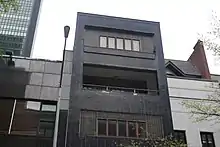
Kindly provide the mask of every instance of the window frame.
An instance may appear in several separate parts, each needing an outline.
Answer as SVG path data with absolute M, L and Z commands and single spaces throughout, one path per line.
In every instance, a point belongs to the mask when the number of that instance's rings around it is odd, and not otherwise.
M 125 50 L 125 43 L 124 38 L 118 37 L 116 37 L 116 49 L 119 50 Z M 121 39 L 122 41 L 122 49 L 118 48 L 117 47 L 117 39 Z
M 208 135 L 212 135 L 211 136 L 213 142 L 212 143 L 212 147 L 216 147 L 215 142 L 215 141 L 214 137 L 213 132 L 200 132 L 201 143 L 202 145 L 207 145 L 207 147 L 209 147 L 210 146 L 208 142 Z M 202 136 L 205 135 L 206 140 L 204 140 L 208 143 L 204 144 L 203 144 L 203 140 Z
M 141 50 L 141 40 L 136 39 L 132 39 L 132 50 L 135 52 L 140 52 Z M 134 46 L 133 43 L 134 41 L 138 41 L 139 43 L 139 50 L 138 51 L 134 50 Z
M 117 49 L 116 46 L 116 37 L 108 36 L 107 37 L 107 48 L 110 49 Z M 114 39 L 114 48 L 110 48 L 109 45 L 109 40 L 110 38 Z
M 26 136 L 33 136 L 37 137 L 40 136 L 46 138 L 51 138 L 54 136 L 49 137 L 40 135 L 39 133 L 40 127 L 40 121 L 49 122 L 49 123 L 53 123 L 53 132 L 51 133 L 54 133 L 56 120 L 57 106 L 58 105 L 54 102 L 44 101 L 28 99 L 22 99 L 6 98 L 2 97 L 0 99 L 5 100 L 13 100 L 13 109 L 11 113 L 9 125 L 6 133 L 0 133 L 2 134 L 9 135 Z M 37 125 L 38 123 L 36 130 L 34 130 L 36 133 L 36 135 L 19 133 L 16 132 L 18 128 L 14 129 L 16 128 L 13 129 L 13 124 L 14 124 L 16 120 L 15 119 L 16 113 L 16 109 L 19 105 L 18 101 L 19 102 L 23 102 L 24 104 L 24 108 L 22 109 L 29 111 L 38 111 L 39 114 L 37 115 L 42 116 L 45 114 L 54 113 L 55 117 L 54 116 L 53 120 L 44 120 L 41 118 L 37 121 Z M 31 109 L 27 107 L 28 102 L 33 102 L 40 103 L 40 107 L 39 110 Z M 52 105 L 56 107 L 56 111 L 43 111 L 42 109 L 42 105 Z M 18 114 L 20 113 L 19 111 Z M 13 132 L 14 130 L 14 134 Z
M 179 141 L 181 141 L 180 135 L 183 135 L 184 136 L 184 140 L 183 141 L 182 139 L 183 143 L 187 144 L 186 131 L 184 130 L 174 130 L 174 138 Z M 178 134 L 178 136 L 175 135 Z
M 100 48 L 113 49 L 120 50 L 129 51 L 136 52 L 141 52 L 141 40 L 138 39 L 128 38 L 119 37 L 111 36 L 100 35 L 99 38 L 99 46 Z M 110 48 L 109 45 L 109 38 L 115 39 L 114 40 L 114 48 Z M 125 44 L 126 40 L 129 40 L 131 44 L 130 45 L 131 49 L 129 50 L 125 48 Z M 106 46 L 104 47 L 101 46 L 101 37 L 107 38 L 106 39 Z M 133 42 L 136 41 L 139 43 L 139 50 L 137 51 L 138 50 L 134 50 L 134 47 Z M 118 40 L 117 42 L 118 38 L 120 40 L 122 40 L 122 48 L 118 48 L 118 42 L 117 44 Z
M 99 38 L 99 47 L 102 48 L 108 48 L 108 37 L 103 35 L 100 35 Z M 105 37 L 106 39 L 106 47 L 102 47 L 101 44 L 101 37 Z
M 8 126 L 7 125 L 7 129 L 4 130 L 4 127 L 1 131 L 0 129 L 0 133 L 1 135 L 8 134 L 9 134 L 10 128 L 12 122 L 13 116 L 15 114 L 13 114 L 15 107 L 15 102 L 16 104 L 15 99 L 11 98 L 2 98 L 0 99 L 4 101 L 5 99 L 7 101 L 8 100 L 12 102 L 12 104 L 11 111 L 7 114 L 10 114 L 8 118 L 8 122 L 6 122 Z M 6 114 L 5 112 L 4 114 Z
M 139 125 L 137 124 L 141 123 L 144 124 L 145 128 L 146 129 L 147 129 L 147 122 L 143 120 L 131 120 L 115 119 L 99 118 L 97 118 L 96 121 L 96 136 L 106 137 L 110 137 L 125 138 L 143 138 L 147 136 L 147 130 L 145 130 L 144 136 L 142 137 L 140 137 L 138 127 Z M 109 135 L 109 121 L 115 121 L 116 123 L 116 136 Z M 105 120 L 106 131 L 105 135 L 101 134 L 99 134 L 99 120 Z M 124 136 L 120 136 L 119 133 L 119 122 L 125 122 L 126 128 L 126 135 Z M 135 131 L 136 137 L 132 136 L 129 136 L 129 124 L 130 122 L 134 123 L 135 127 Z
M 133 39 L 128 38 L 124 38 L 124 50 L 129 51 L 133 51 L 133 44 L 132 43 Z M 126 49 L 126 41 L 130 41 L 130 48 L 131 46 L 130 50 Z

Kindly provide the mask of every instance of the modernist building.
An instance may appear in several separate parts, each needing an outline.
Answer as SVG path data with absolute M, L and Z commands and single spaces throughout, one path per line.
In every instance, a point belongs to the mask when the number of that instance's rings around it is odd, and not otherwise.
M 4 51 L 9 51 L 13 53 L 14 55 L 19 56 L 23 56 L 28 57 L 31 55 L 31 51 L 35 32 L 35 30 L 37 23 L 39 11 L 41 4 L 41 0 L 18 0 L 18 3 L 17 10 L 11 9 L 9 12 L 1 14 L 0 25 L 0 49 Z
M 220 75 L 212 75 L 210 74 L 207 62 L 203 45 L 201 41 L 198 41 L 195 46 L 192 54 L 187 61 L 171 60 L 166 60 L 167 77 L 168 83 L 171 106 L 173 122 L 174 129 L 176 133 L 176 135 L 183 139 L 188 145 L 190 147 L 216 147 L 220 146 L 220 139 L 219 141 L 220 135 L 220 125 L 214 121 L 204 121 L 197 123 L 195 123 L 186 109 L 180 102 L 187 100 L 192 101 L 203 101 L 203 103 L 209 103 L 208 98 L 210 96 L 217 96 L 216 90 L 219 91 L 219 87 Z
M 77 20 L 74 49 L 73 53 L 71 86 L 68 121 L 68 138 L 66 144 L 68 147 L 79 146 L 83 146 L 87 147 L 92 146 L 112 146 L 115 140 L 119 141 L 130 138 L 142 138 L 148 136 L 153 138 L 160 137 L 170 134 L 173 130 L 166 75 L 163 51 L 161 39 L 160 26 L 158 22 L 145 21 L 83 13 L 78 13 Z

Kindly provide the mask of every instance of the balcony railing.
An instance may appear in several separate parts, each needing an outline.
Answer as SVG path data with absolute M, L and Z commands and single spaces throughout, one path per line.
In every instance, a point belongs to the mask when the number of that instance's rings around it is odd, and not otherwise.
M 142 94 L 155 95 L 159 95 L 159 90 L 144 89 L 134 88 L 119 87 L 115 86 L 98 85 L 91 84 L 83 84 L 83 88 L 92 89 L 101 90 L 105 92 L 117 91 L 124 92 L 131 92 L 135 95 Z

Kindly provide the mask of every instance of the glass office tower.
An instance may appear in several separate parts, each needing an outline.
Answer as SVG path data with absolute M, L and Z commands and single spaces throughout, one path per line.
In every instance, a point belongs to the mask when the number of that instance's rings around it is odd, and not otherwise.
M 4 51 L 10 51 L 16 56 L 23 56 L 28 57 L 31 55 L 31 51 L 36 27 L 39 11 L 41 4 L 41 0 L 18 0 L 18 9 L 16 10 L 10 10 L 6 13 L 1 14 L 0 17 L 0 49 Z

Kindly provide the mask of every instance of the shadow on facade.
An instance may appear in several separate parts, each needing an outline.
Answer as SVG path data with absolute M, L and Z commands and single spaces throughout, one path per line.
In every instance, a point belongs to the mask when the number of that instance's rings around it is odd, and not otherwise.
M 25 99 L 26 87 L 29 84 L 31 73 L 20 67 L 9 66 L 7 63 L 7 59 L 3 62 L 1 58 L 0 61 L 0 97 L 2 101 L 2 105 L 1 111 L 3 111 L 3 117 L 7 114 L 13 114 L 13 109 L 27 110 L 27 114 L 22 114 L 20 110 L 16 113 L 17 117 L 12 118 L 10 115 L 7 120 L 15 121 L 19 123 L 9 123 L 3 120 L 3 124 L 0 123 L 0 147 L 12 147 L 14 146 L 19 147 L 48 147 L 52 146 L 52 142 L 50 138 L 41 137 L 37 135 L 39 132 L 38 128 L 35 127 L 39 124 L 38 118 L 43 116 L 41 115 L 38 110 L 30 109 L 27 108 L 28 99 Z M 26 136 L 24 132 L 25 128 L 38 130 L 35 134 L 30 134 L 30 130 Z M 17 126 L 22 127 L 21 130 L 18 130 Z M 17 129 L 13 133 L 13 127 Z M 31 118 L 27 120 L 22 120 L 26 118 Z M 6 123 L 11 125 L 5 125 Z M 15 106 L 16 103 L 16 108 Z

